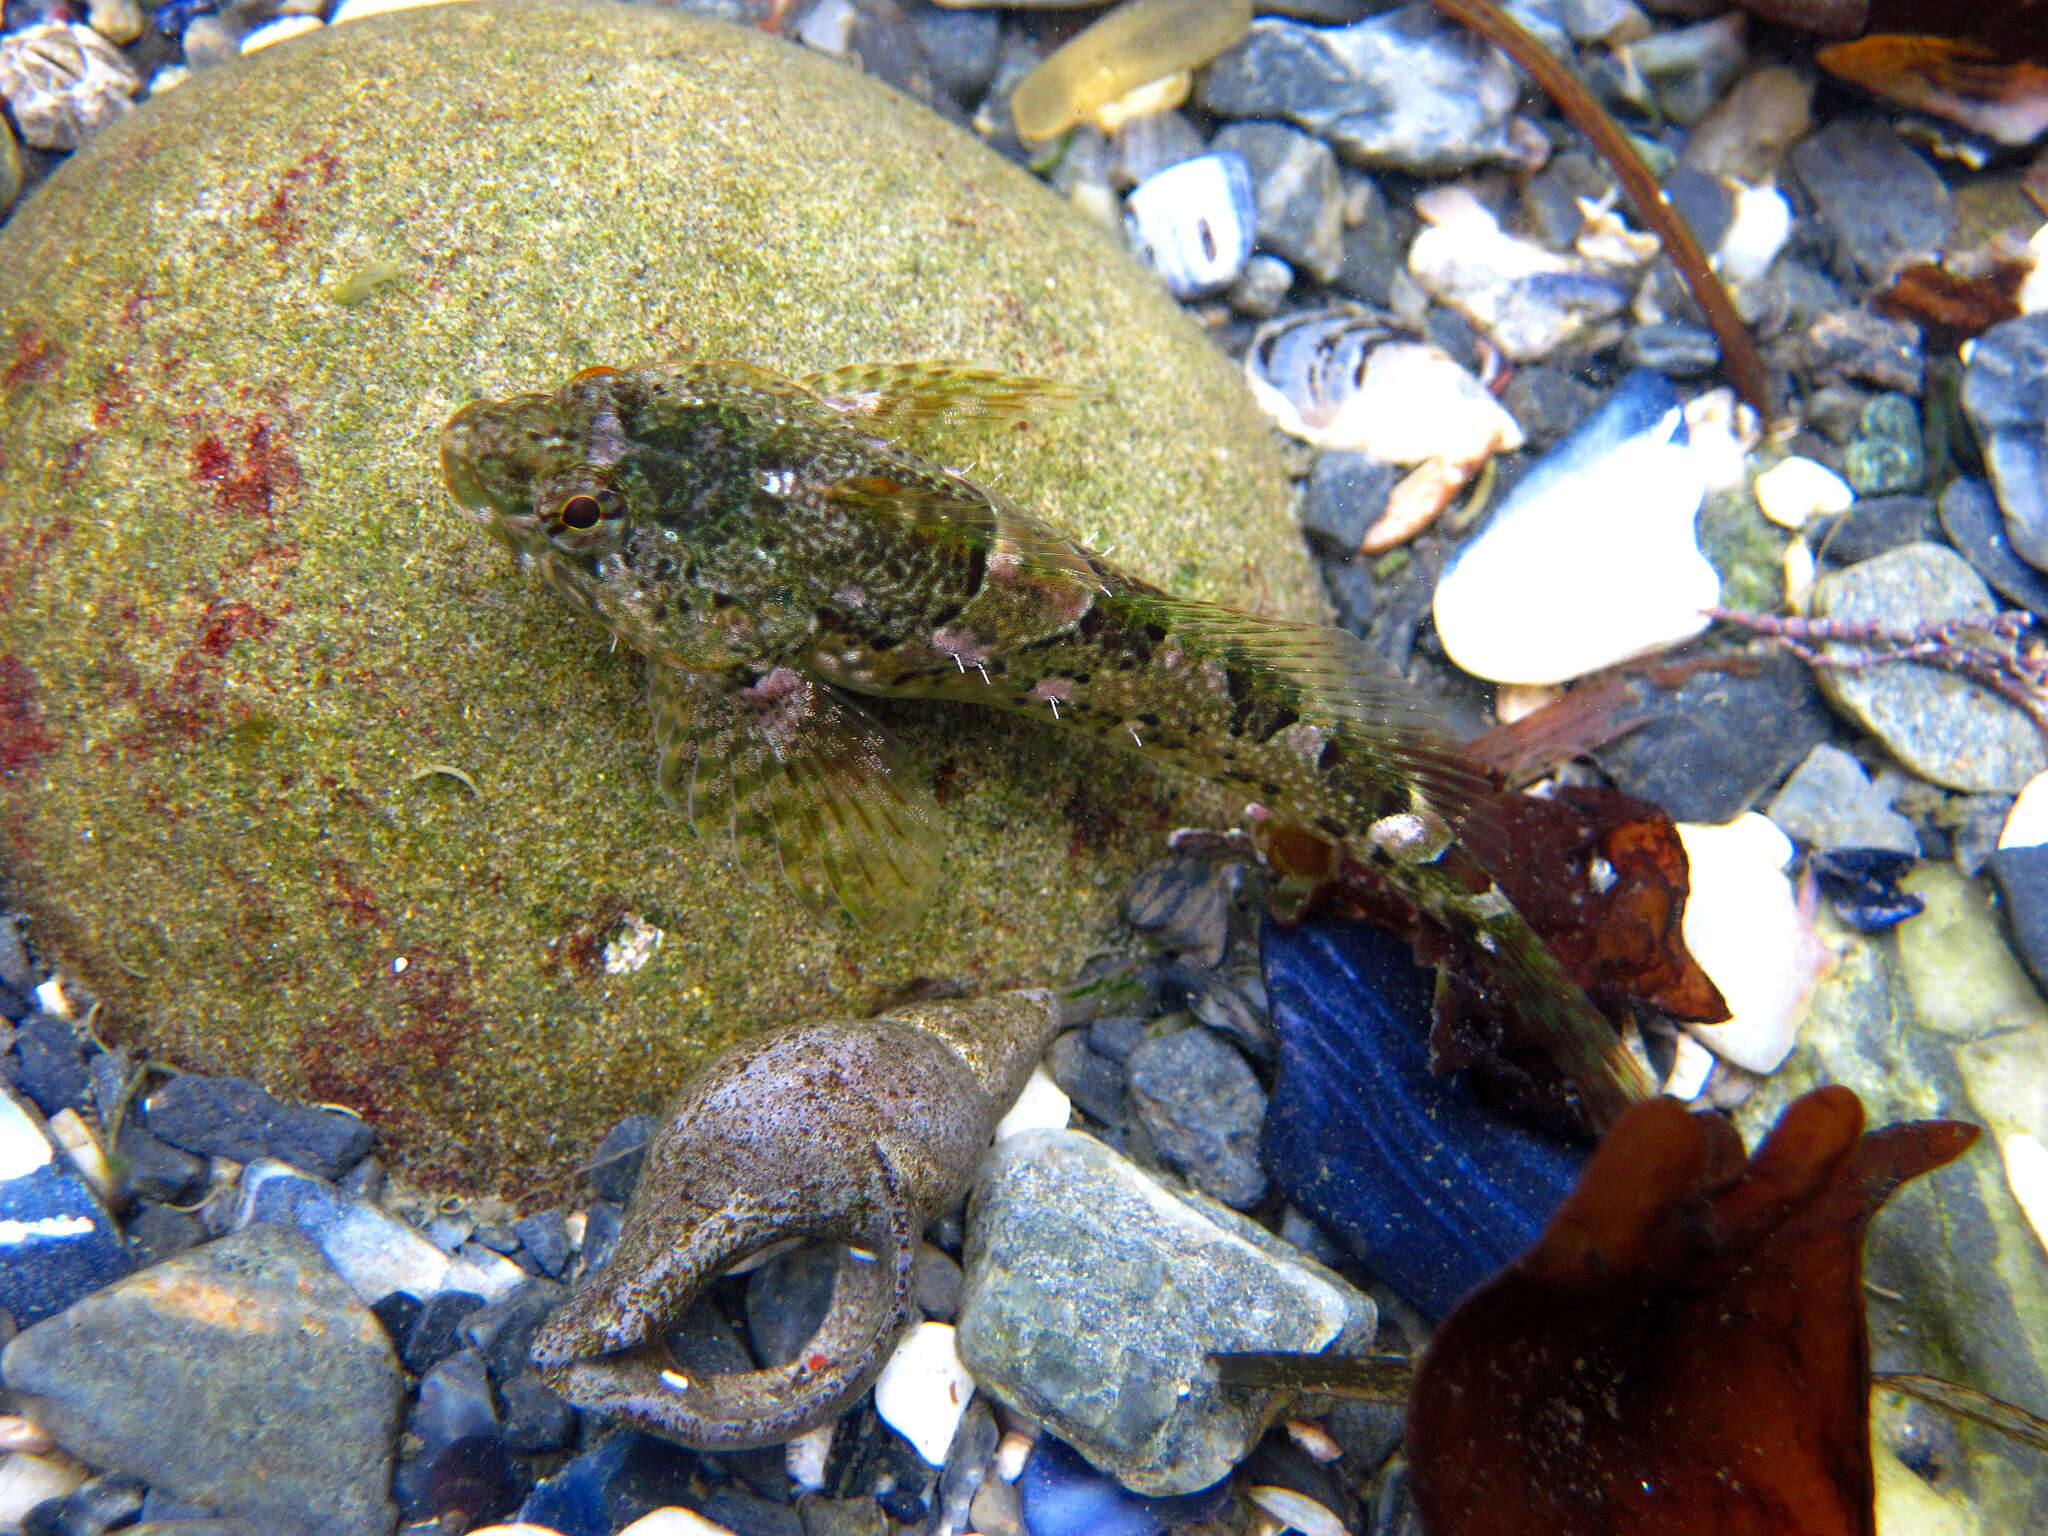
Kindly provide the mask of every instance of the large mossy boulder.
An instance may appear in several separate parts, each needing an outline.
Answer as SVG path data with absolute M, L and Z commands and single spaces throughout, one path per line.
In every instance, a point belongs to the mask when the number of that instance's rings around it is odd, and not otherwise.
M 62 964 L 105 999 L 101 1026 L 172 1062 L 360 1108 L 417 1174 L 462 1185 L 526 1189 L 569 1168 L 613 1117 L 655 1103 L 708 1047 L 774 1020 L 869 1010 L 935 981 L 978 989 L 1061 978 L 1110 930 L 1121 885 L 1175 821 L 1223 814 L 1222 803 L 1024 721 L 910 706 L 884 710 L 954 822 L 945 889 L 922 923 L 887 942 L 811 923 L 785 893 L 752 890 L 655 792 L 640 669 L 449 510 L 437 478 L 437 428 L 464 401 L 554 385 L 579 368 L 702 350 L 798 370 L 873 358 L 966 357 L 1095 384 L 1105 397 L 1041 429 L 968 446 L 982 474 L 1160 583 L 1280 615 L 1309 616 L 1317 602 L 1268 435 L 1233 370 L 1107 236 L 978 143 L 848 69 L 751 30 L 628 6 L 506 3 L 436 7 L 332 29 L 211 72 L 146 105 L 63 166 L 0 233 L 0 615 L 0 874 Z

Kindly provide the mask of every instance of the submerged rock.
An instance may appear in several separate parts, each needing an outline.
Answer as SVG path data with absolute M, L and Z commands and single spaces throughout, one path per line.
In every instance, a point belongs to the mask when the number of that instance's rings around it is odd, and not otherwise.
M 1198 1196 L 1179 1198 L 1108 1147 L 1080 1132 L 1041 1130 L 1001 1141 L 984 1163 L 970 1203 L 966 1274 L 956 1345 L 979 1386 L 1041 1422 L 1126 1486 L 1145 1494 L 1182 1494 L 1211 1486 L 1247 1454 L 1286 1400 L 1286 1393 L 1222 1390 L 1207 1355 L 1214 1351 L 1271 1350 L 1358 1352 L 1369 1344 L 1377 1321 L 1373 1304 L 1337 1277 L 1247 1220 Z
M 785 893 L 751 888 L 656 793 L 640 665 L 450 514 L 435 460 L 439 425 L 468 399 L 556 385 L 580 368 L 702 348 L 797 370 L 906 353 L 973 357 L 1075 377 L 1112 395 L 1038 431 L 971 446 L 1008 495 L 1118 547 L 1118 561 L 1181 592 L 1313 619 L 1321 606 L 1264 426 L 1234 371 L 1116 245 L 1021 171 L 873 82 L 757 32 L 645 7 L 493 3 L 429 7 L 338 27 L 208 70 L 95 137 L 0 232 L 0 429 L 11 494 L 40 509 L 0 537 L 8 611 L 0 667 L 8 878 L 50 948 L 106 1000 L 101 1022 L 174 1063 L 361 1111 L 409 1170 L 455 1185 L 530 1185 L 567 1170 L 622 1113 L 646 1108 L 711 1046 L 769 1022 L 874 1008 L 914 978 L 973 978 L 979 986 L 1068 976 L 1165 828 L 1229 814 L 1210 799 L 1019 722 L 957 709 L 891 711 L 917 773 L 941 781 L 951 827 L 949 881 L 925 921 L 891 941 L 811 924 Z M 603 952 L 630 914 L 671 936 L 638 971 L 607 973 Z M 350 306 L 332 293 L 387 262 L 400 270 Z

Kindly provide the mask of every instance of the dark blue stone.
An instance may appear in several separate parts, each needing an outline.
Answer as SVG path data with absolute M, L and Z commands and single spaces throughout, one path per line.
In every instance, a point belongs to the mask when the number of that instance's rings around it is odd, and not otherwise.
M 519 1453 L 559 1449 L 573 1441 L 578 1423 L 575 1410 L 544 1384 L 536 1372 L 529 1370 L 506 1380 L 501 1389 L 505 1437 L 508 1445 Z
M 567 1291 L 561 1285 L 545 1279 L 535 1278 L 523 1281 L 498 1300 L 467 1315 L 458 1325 L 458 1334 L 467 1343 L 480 1350 L 494 1380 L 504 1381 L 528 1368 L 532 1344 L 551 1313 L 566 1299 Z
M 1032 1536 L 1159 1536 L 1171 1526 L 1205 1520 L 1220 1512 L 1230 1500 L 1228 1480 L 1194 1493 L 1173 1497 L 1148 1497 L 1131 1492 L 1087 1463 L 1075 1450 L 1049 1435 L 1041 1435 L 1017 1482 L 1025 1523 Z
M 600 1143 L 585 1170 L 589 1181 L 600 1197 L 622 1206 L 627 1202 L 643 1161 L 647 1144 L 660 1124 L 660 1117 L 650 1114 L 634 1114 L 626 1117 L 612 1127 Z
M 2044 992 L 2048 987 L 2048 938 L 2048 845 L 1999 849 L 1986 865 L 1999 891 L 2010 943 Z
M 2039 618 L 2048 619 L 2048 576 L 2022 560 L 2012 547 L 2004 516 L 1989 486 L 1983 481 L 1964 477 L 1951 482 L 1938 503 L 1940 523 L 1950 542 L 1994 589 Z
M 62 1311 L 81 1297 L 127 1274 L 134 1263 L 109 1212 L 65 1159 L 58 1158 L 46 1136 L 27 1109 L 11 1095 L 0 1095 L 0 1164 L 15 1174 L 0 1183 L 0 1228 L 20 1234 L 0 1245 L 0 1304 L 22 1328 Z
M 577 1258 L 576 1273 L 579 1277 L 593 1273 L 605 1263 L 622 1230 L 623 1214 L 621 1207 L 607 1200 L 593 1200 L 586 1209 L 586 1222 L 584 1236 Z
M 1461 1080 L 1432 1073 L 1426 1044 L 1434 982 L 1398 936 L 1373 924 L 1318 921 L 1288 929 L 1268 919 L 1261 933 L 1265 982 L 1280 1041 L 1280 1074 L 1265 1126 L 1262 1156 L 1284 1196 L 1346 1246 L 1400 1297 L 1433 1322 L 1447 1313 L 1466 1293 L 1528 1248 L 1575 1181 L 1588 1153 L 1503 1120 L 1482 1107 Z
M 1864 933 L 1880 933 L 1923 911 L 1925 902 L 1919 897 L 1899 890 L 1897 882 L 1917 861 L 1914 855 L 1889 849 L 1852 848 L 1815 852 L 1810 863 L 1821 889 L 1846 924 Z
M 470 1348 L 448 1356 L 421 1380 L 418 1400 L 407 1420 L 406 1431 L 418 1447 L 400 1466 L 393 1489 L 407 1519 L 425 1519 L 460 1511 L 475 1525 L 511 1512 L 527 1491 L 530 1480 L 515 1467 L 498 1420 L 484 1361 L 478 1352 Z
M 67 1108 L 85 1108 L 90 1104 L 91 1086 L 83 1044 L 70 1022 L 40 1010 L 32 1010 L 17 1027 L 14 1049 L 19 1062 L 18 1084 L 44 1114 L 52 1117 Z
M 217 7 L 213 0 L 171 0 L 153 10 L 153 16 L 157 29 L 170 39 L 178 39 L 197 16 L 215 14 Z
M 564 1213 L 558 1209 L 536 1213 L 513 1223 L 512 1228 L 524 1250 L 545 1274 L 554 1279 L 563 1279 L 573 1256 Z
M 727 1487 L 716 1491 L 703 1501 L 698 1511 L 704 1518 L 740 1536 L 804 1536 L 803 1522 L 794 1509 L 739 1489 Z M 915 1517 L 897 1517 L 907 1520 L 923 1518 L 922 1502 Z
M 150 1092 L 142 1108 L 148 1129 L 163 1140 L 190 1153 L 226 1157 L 242 1163 L 269 1156 L 328 1180 L 338 1179 L 368 1153 L 375 1139 L 371 1126 L 351 1115 L 274 1098 L 257 1084 L 243 1079 L 180 1074 Z
M 426 1299 L 418 1314 L 402 1336 L 401 1358 L 407 1369 L 423 1376 L 463 1346 L 459 1330 L 466 1319 L 486 1305 L 485 1297 L 472 1292 L 452 1290 L 437 1293 Z
M 638 1431 L 621 1431 L 575 1460 L 536 1487 L 517 1513 L 520 1521 L 546 1526 L 564 1536 L 607 1536 L 655 1508 L 687 1504 L 697 1460 L 689 1450 Z

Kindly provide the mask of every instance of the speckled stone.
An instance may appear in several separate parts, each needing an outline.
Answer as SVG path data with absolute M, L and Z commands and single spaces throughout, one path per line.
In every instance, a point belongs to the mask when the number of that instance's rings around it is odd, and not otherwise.
M 1826 669 L 1819 674 L 1823 690 L 1836 706 L 1878 736 L 1911 771 L 1946 787 L 1968 791 L 2015 793 L 2048 763 L 2039 731 L 2023 711 L 1961 675 L 1914 663 L 1892 663 L 1856 671 Z M 1943 545 L 1914 542 L 1822 578 L 1813 592 L 1815 616 L 1896 626 L 1943 622 L 1996 611 L 1987 586 L 1962 557 Z
M 965 356 L 1077 378 L 1111 395 L 1039 431 L 966 446 L 1009 495 L 1116 549 L 1118 562 L 1180 591 L 1306 618 L 1320 606 L 1267 431 L 1234 370 L 1116 245 L 1021 171 L 876 83 L 754 30 L 626 5 L 478 4 L 400 12 L 284 43 L 195 78 L 93 139 L 0 231 L 0 442 L 11 499 L 37 511 L 0 529 L 0 814 L 14 896 L 35 915 L 39 940 L 106 1000 L 102 1024 L 175 1063 L 364 1112 L 412 1171 L 448 1183 L 527 1187 L 568 1170 L 608 1123 L 656 1104 L 705 1049 L 770 1021 L 871 1010 L 919 976 L 990 987 L 1070 974 L 1167 828 L 1228 814 L 1214 801 L 1025 721 L 910 706 L 884 710 L 953 821 L 947 882 L 924 921 L 888 943 L 811 923 L 785 894 L 754 891 L 697 842 L 654 790 L 640 667 L 451 513 L 438 481 L 436 431 L 465 400 L 555 385 L 580 368 L 703 348 L 797 370 L 868 358 Z M 670 935 L 642 970 L 607 975 L 601 952 L 628 912 Z

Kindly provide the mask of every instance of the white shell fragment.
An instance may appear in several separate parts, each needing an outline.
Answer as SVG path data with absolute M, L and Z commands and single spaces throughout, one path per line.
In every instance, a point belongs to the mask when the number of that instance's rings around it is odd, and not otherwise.
M 1227 150 L 1194 157 L 1161 170 L 1135 187 L 1125 200 L 1125 228 L 1134 253 L 1160 274 L 1176 298 L 1190 299 L 1228 287 L 1238 276 L 1253 251 L 1257 212 L 1249 167 L 1240 154 Z
M 1528 362 L 1541 358 L 1627 307 L 1633 286 L 1601 264 L 1562 255 L 1502 232 L 1494 216 L 1468 188 L 1454 185 L 1429 189 L 1414 200 L 1417 213 L 1428 223 L 1409 246 L 1408 271 L 1428 294 L 1465 315 L 1510 359 Z
M 1793 531 L 1801 529 L 1811 517 L 1840 514 L 1854 502 L 1854 492 L 1847 482 L 1823 465 L 1806 457 L 1791 456 L 1756 477 L 1753 487 L 1759 507 L 1770 521 Z
M 875 1385 L 875 1406 L 878 1416 L 904 1436 L 929 1464 L 941 1466 L 976 1387 L 955 1348 L 955 1329 L 947 1323 L 924 1322 L 904 1336 L 885 1366 Z
M 1718 987 L 1732 1014 L 1728 1021 L 1714 1025 L 1686 1024 L 1684 1028 L 1720 1057 L 1756 1074 L 1774 1072 L 1796 1043 L 1800 1021 L 1825 958 L 1806 916 L 1801 912 L 1786 871 L 1794 855 L 1793 843 L 1775 824 L 1756 812 L 1747 812 L 1724 826 L 1678 823 L 1677 830 L 1689 861 L 1691 889 L 1682 922 L 1685 946 Z
M 1444 648 L 1459 668 L 1497 683 L 1556 684 L 1700 634 L 1709 624 L 1705 610 L 1719 599 L 1719 578 L 1695 543 L 1695 519 L 1704 496 L 1704 478 L 1686 440 L 1676 393 L 1661 376 L 1640 371 L 1624 381 L 1599 411 L 1523 475 L 1480 534 L 1461 549 L 1439 583 L 1434 600 L 1434 619 Z
M 85 138 L 129 112 L 142 80 L 119 49 L 85 24 L 53 21 L 34 24 L 0 38 L 0 96 L 5 98 L 23 140 L 36 148 L 55 151 L 74 150 Z
M 2048 772 L 2031 778 L 2019 793 L 2003 825 L 1997 845 L 1999 849 L 2033 847 L 2048 843 Z
M 1254 396 L 1282 430 L 1319 448 L 1360 450 L 1388 463 L 1410 465 L 1438 459 L 1469 463 L 1522 446 L 1522 428 L 1475 377 L 1435 346 L 1411 339 L 1382 317 L 1342 307 L 1296 313 L 1258 329 L 1246 353 L 1246 375 Z
M 785 1470 L 797 1487 L 805 1492 L 819 1492 L 826 1486 L 826 1469 L 838 1422 L 836 1419 L 795 1437 L 785 1444 Z
M 997 1124 L 993 1139 L 999 1142 L 1024 1131 L 1043 1128 L 1066 1129 L 1071 1115 L 1071 1100 L 1041 1065 L 1035 1067 L 1016 1100 Z

